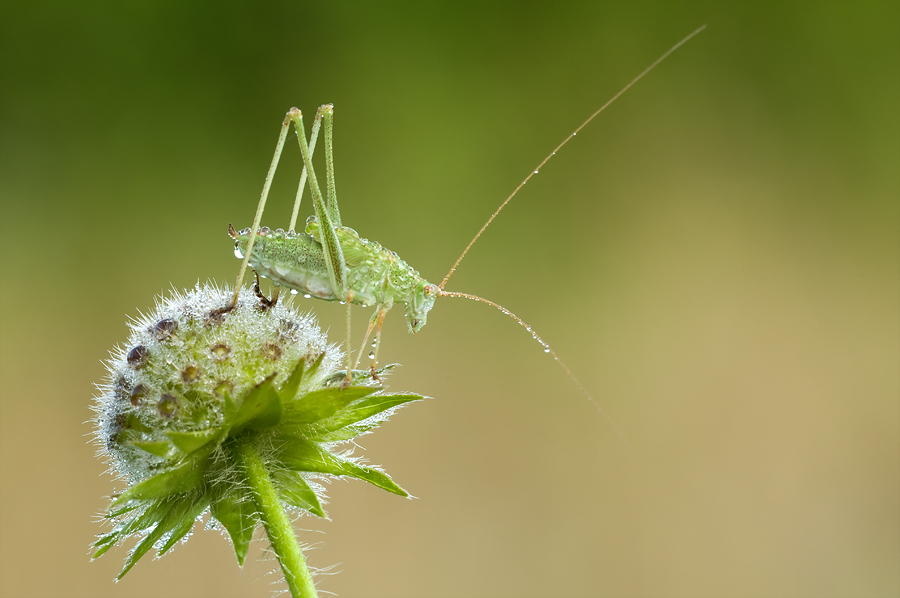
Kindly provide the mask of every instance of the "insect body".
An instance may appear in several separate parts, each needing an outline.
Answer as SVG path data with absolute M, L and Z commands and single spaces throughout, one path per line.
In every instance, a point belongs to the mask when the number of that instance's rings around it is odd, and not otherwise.
M 406 303 L 406 318 L 410 332 L 415 333 L 425 325 L 427 315 L 440 291 L 437 286 L 428 282 L 396 254 L 377 243 L 361 238 L 354 229 L 336 226 L 335 230 L 347 268 L 347 293 L 339 296 L 331 286 L 326 272 L 325 261 L 319 226 L 314 216 L 309 216 L 304 233 L 260 228 L 249 261 L 251 266 L 278 285 L 319 299 L 344 301 L 349 296 L 352 303 L 365 306 L 376 305 L 387 311 L 396 303 Z M 237 232 L 231 227 L 228 233 L 235 239 L 236 254 L 243 258 L 250 238 L 251 228 Z
M 325 300 L 338 300 L 347 304 L 347 381 L 351 378 L 350 339 L 350 305 L 354 303 L 376 307 L 363 342 L 363 348 L 375 328 L 375 350 L 368 355 L 372 358 L 371 370 L 374 376 L 381 329 L 386 313 L 396 303 L 405 303 L 409 331 L 416 332 L 425 326 L 427 315 L 437 297 L 459 297 L 475 300 L 495 307 L 524 326 L 565 371 L 598 410 L 602 411 L 567 367 L 541 338 L 526 323 L 502 306 L 474 295 L 444 291 L 446 283 L 470 248 L 521 187 L 574 136 L 610 104 L 676 49 L 706 27 L 702 26 L 665 53 L 586 120 L 539 164 L 498 208 L 474 237 L 439 285 L 430 284 L 394 253 L 373 242 L 361 238 L 353 229 L 342 226 L 335 187 L 332 145 L 333 105 L 324 105 L 317 110 L 308 143 L 300 110 L 293 108 L 286 115 L 252 226 L 237 233 L 229 224 L 229 233 L 235 240 L 237 256 L 243 258 L 232 302 L 219 311 L 223 314 L 234 307 L 248 264 L 280 286 Z M 288 232 L 259 227 L 271 182 L 291 124 L 295 127 L 304 165 Z M 324 123 L 325 135 L 326 193 L 322 194 L 313 167 L 312 158 L 319 131 Z M 315 216 L 308 219 L 304 232 L 294 232 L 298 208 L 308 178 Z M 277 299 L 278 285 L 272 300 Z

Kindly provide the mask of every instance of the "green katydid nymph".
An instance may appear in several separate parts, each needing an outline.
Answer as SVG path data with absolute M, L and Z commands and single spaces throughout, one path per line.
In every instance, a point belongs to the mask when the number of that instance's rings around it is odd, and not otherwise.
M 523 321 L 504 307 L 477 296 L 443 290 L 448 280 L 473 244 L 523 185 L 573 137 L 602 111 L 676 49 L 704 29 L 704 25 L 673 46 L 588 118 L 531 171 L 487 221 L 464 250 L 440 284 L 430 283 L 398 256 L 377 243 L 362 238 L 352 229 L 342 225 L 335 186 L 332 138 L 333 124 L 333 105 L 320 106 L 315 116 L 308 142 L 300 110 L 292 107 L 283 121 L 274 156 L 265 182 L 252 226 L 239 232 L 229 225 L 229 234 L 235 241 L 235 253 L 242 261 L 232 303 L 217 311 L 217 315 L 225 314 L 236 303 L 248 264 L 259 274 L 270 279 L 276 286 L 272 299 L 267 299 L 255 288 L 264 306 L 278 300 L 278 287 L 285 287 L 293 293 L 347 304 L 347 381 L 351 376 L 350 325 L 350 304 L 375 307 L 360 352 L 360 358 L 371 335 L 375 331 L 374 351 L 369 352 L 371 372 L 374 376 L 382 324 L 387 312 L 397 303 L 404 303 L 409 331 L 415 333 L 425 325 L 428 313 L 437 297 L 462 297 L 488 304 L 502 311 L 528 330 L 594 404 L 599 407 L 552 349 Z M 259 227 L 274 173 L 292 122 L 296 131 L 304 165 L 288 231 Z M 323 126 L 325 137 L 325 193 L 324 198 L 313 166 L 312 159 L 319 132 Z M 309 218 L 303 231 L 295 232 L 299 203 L 308 180 L 315 215 Z

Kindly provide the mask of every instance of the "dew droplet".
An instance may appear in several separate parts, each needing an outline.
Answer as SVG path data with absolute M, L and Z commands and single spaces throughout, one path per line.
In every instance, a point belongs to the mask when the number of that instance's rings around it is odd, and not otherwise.
M 174 333 L 178 326 L 177 320 L 166 318 L 156 323 L 152 330 L 152 334 L 157 340 L 161 341 L 166 339 Z
M 534 173 L 534 174 L 538 174 L 539 172 L 539 170 L 535 170 Z
M 192 384 L 198 380 L 200 376 L 200 370 L 197 366 L 193 365 L 188 365 L 182 370 L 181 375 L 183 381 L 188 384 Z
M 244 255 L 241 249 L 239 241 L 236 241 L 235 246 L 235 251 L 234 249 L 235 256 L 239 259 L 243 259 Z
M 307 299 L 311 298 L 311 295 L 308 293 L 306 293 L 302 296 Z
M 164 417 L 169 418 L 173 416 L 177 408 L 177 398 L 170 394 L 164 394 L 161 398 L 157 405 L 160 415 Z
M 210 347 L 210 350 L 214 359 L 218 361 L 224 361 L 228 356 L 232 350 L 231 347 L 223 343 L 218 343 Z
M 342 305 L 346 305 L 346 301 L 340 301 L 341 306 Z
M 136 369 L 144 366 L 149 356 L 149 351 L 144 345 L 138 345 L 129 351 L 126 358 L 128 365 Z
M 377 341 L 375 340 L 373 340 L 371 344 L 371 345 L 373 348 L 377 347 Z
M 261 349 L 261 353 L 267 358 L 274 361 L 280 358 L 282 354 L 282 349 L 278 346 L 272 343 L 265 343 Z
M 133 406 L 138 406 L 142 404 L 144 399 L 147 395 L 149 391 L 147 387 L 143 384 L 137 384 L 132 390 L 130 394 L 130 401 Z
M 374 359 L 375 357 L 375 353 L 374 351 L 370 351 L 368 354 L 368 358 L 370 359 Z
M 298 293 L 299 292 L 295 289 L 290 289 L 290 293 L 293 295 L 297 295 Z
M 545 347 L 544 350 L 545 353 L 550 353 L 550 349 L 549 347 Z
M 213 391 L 215 395 L 221 397 L 226 394 L 230 394 L 234 387 L 233 383 L 227 380 L 221 380 L 216 386 Z

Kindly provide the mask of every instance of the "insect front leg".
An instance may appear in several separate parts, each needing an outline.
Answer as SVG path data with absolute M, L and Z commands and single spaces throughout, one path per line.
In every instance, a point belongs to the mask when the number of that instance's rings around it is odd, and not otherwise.
M 380 347 L 381 333 L 383 323 L 389 307 L 380 306 L 377 312 L 376 322 L 375 345 L 374 350 L 371 355 L 372 359 L 370 366 L 371 375 L 373 379 L 378 380 L 376 373 L 376 369 L 378 353 Z
M 358 369 L 361 359 L 367 345 L 370 336 L 375 327 L 379 311 L 377 308 L 370 318 L 364 338 L 356 361 L 354 365 L 354 369 Z

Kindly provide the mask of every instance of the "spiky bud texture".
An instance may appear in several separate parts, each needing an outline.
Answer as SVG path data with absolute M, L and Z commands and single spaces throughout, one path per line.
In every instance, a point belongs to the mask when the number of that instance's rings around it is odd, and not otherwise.
M 283 504 L 322 516 L 323 488 L 318 482 L 329 476 L 353 476 L 405 497 L 407 493 L 381 471 L 364 465 L 339 447 L 377 426 L 399 407 L 421 396 L 384 394 L 378 382 L 357 371 L 352 385 L 342 384 L 346 371 L 336 372 L 342 353 L 328 343 L 313 319 L 280 302 L 272 307 L 248 290 L 241 291 L 235 309 L 222 313 L 232 293 L 227 289 L 199 285 L 193 291 L 159 300 L 155 312 L 134 322 L 127 346 L 115 350 L 107 365 L 110 374 L 97 399 L 97 440 L 118 474 L 128 483 L 128 488 L 115 498 L 108 516 L 116 527 L 96 542 L 95 558 L 130 535 L 144 536 L 131 553 L 120 577 L 153 546 L 162 555 L 189 533 L 196 519 L 209 510 L 213 526 L 217 521 L 231 537 L 239 563 L 243 563 L 253 533 L 259 522 L 259 513 L 238 454 L 247 446 L 260 457 Z

